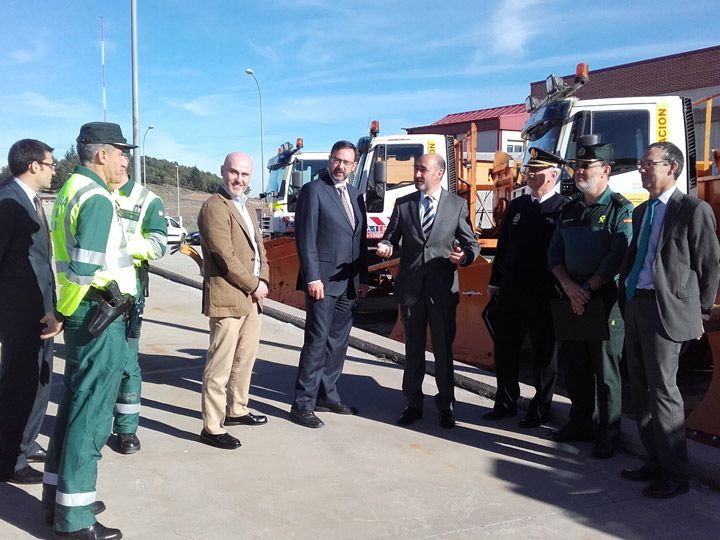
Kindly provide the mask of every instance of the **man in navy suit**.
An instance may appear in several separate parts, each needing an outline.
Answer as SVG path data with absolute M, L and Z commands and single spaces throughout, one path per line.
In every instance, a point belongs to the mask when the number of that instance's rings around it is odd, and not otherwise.
M 53 338 L 63 326 L 55 317 L 55 285 L 51 262 L 52 255 L 47 221 L 37 191 L 49 188 L 55 166 L 51 146 L 36 140 L 24 139 L 13 144 L 8 155 L 9 169 L 13 177 L 0 186 L 0 344 L 0 481 L 27 484 L 42 483 L 42 473 L 30 466 L 27 462 L 43 462 L 47 453 L 35 440 L 40 430 L 50 395 L 50 376 L 52 372 Z
M 454 375 L 452 347 L 456 331 L 456 308 L 459 301 L 457 265 L 468 266 L 480 253 L 469 219 L 468 207 L 465 200 L 441 187 L 442 178 L 446 167 L 444 159 L 436 154 L 424 154 L 415 164 L 415 185 L 418 191 L 398 199 L 382 241 L 375 252 L 382 258 L 391 257 L 394 249 L 402 247 L 399 270 L 396 280 L 395 296 L 400 308 L 406 343 L 406 356 L 402 388 L 408 404 L 396 424 L 403 426 L 409 425 L 422 417 L 424 397 L 422 387 L 425 371 L 426 332 L 429 325 L 435 360 L 435 378 L 438 390 L 435 400 L 441 427 L 451 429 L 456 425 L 453 412 L 454 394 Z
M 645 496 L 656 498 L 670 498 L 688 491 L 688 461 L 683 400 L 676 379 L 682 343 L 699 338 L 703 332 L 702 321 L 709 319 L 715 300 L 720 278 L 720 247 L 716 234 L 716 221 L 710 204 L 687 195 L 676 188 L 676 181 L 683 169 L 684 161 L 682 151 L 669 141 L 650 144 L 639 163 L 643 187 L 649 192 L 649 200 L 636 208 L 633 214 L 633 239 L 620 270 L 621 298 L 625 298 L 625 346 L 632 399 L 641 440 L 648 455 L 648 461 L 640 467 L 621 471 L 622 477 L 629 480 L 650 482 L 642 491 Z
M 296 212 L 296 243 L 300 261 L 297 289 L 305 291 L 306 317 L 304 344 L 300 355 L 294 400 L 290 413 L 291 420 L 305 427 L 318 428 L 325 425 L 313 411 L 355 414 L 355 409 L 341 402 L 337 384 L 342 371 L 353 321 L 352 311 L 360 292 L 360 277 L 366 273 L 366 212 L 362 194 L 348 181 L 355 169 L 357 160 L 357 149 L 350 141 L 338 141 L 332 147 L 327 170 L 320 173 L 319 178 L 305 185 L 299 195 Z

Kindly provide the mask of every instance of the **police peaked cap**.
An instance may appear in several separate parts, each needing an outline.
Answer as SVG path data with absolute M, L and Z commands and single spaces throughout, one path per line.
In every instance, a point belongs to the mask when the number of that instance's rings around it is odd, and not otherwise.
M 581 145 L 577 148 L 576 155 L 576 160 L 590 161 L 599 160 L 608 163 L 614 163 L 614 151 L 612 143 L 605 143 L 603 144 Z
M 525 164 L 526 167 L 542 168 L 555 167 L 559 167 L 565 164 L 565 160 L 554 154 L 532 146 L 528 151 L 530 155 L 530 159 Z
M 76 140 L 78 143 L 89 144 L 110 144 L 118 147 L 130 149 L 137 148 L 137 146 L 128 144 L 122 133 L 120 126 L 118 124 L 105 122 L 91 122 L 83 125 L 80 130 L 80 133 Z

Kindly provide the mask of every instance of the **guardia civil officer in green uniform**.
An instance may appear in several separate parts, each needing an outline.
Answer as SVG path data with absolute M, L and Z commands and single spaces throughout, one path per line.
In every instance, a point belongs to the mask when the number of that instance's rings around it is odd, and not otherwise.
M 128 164 L 127 150 L 135 147 L 128 144 L 117 124 L 94 122 L 82 126 L 76 143 L 81 165 L 77 167 L 58 193 L 52 216 L 52 232 L 59 289 L 57 311 L 65 326 L 66 361 L 63 392 L 49 446 L 43 481 L 43 502 L 54 520 L 54 530 L 59 537 L 78 539 L 115 539 L 123 537 L 119 530 L 105 527 L 96 521 L 95 515 L 105 507 L 96 497 L 97 462 L 102 448 L 110 434 L 114 404 L 117 397 L 128 347 L 125 316 L 121 314 L 100 331 L 90 332 L 94 318 L 108 307 L 108 298 L 113 290 L 123 301 L 112 300 L 115 305 L 126 306 L 136 294 L 136 276 L 132 258 L 129 254 L 121 221 L 111 194 L 112 189 L 126 180 Z
M 619 436 L 621 412 L 621 382 L 619 368 L 624 332 L 618 307 L 616 277 L 632 235 L 631 218 L 633 208 L 631 203 L 621 195 L 613 192 L 608 186 L 614 155 L 612 144 L 582 144 L 582 139 L 578 144 L 575 163 L 575 183 L 580 193 L 564 208 L 551 240 L 548 252 L 549 268 L 558 281 L 569 303 L 568 316 L 590 316 L 591 307 L 597 307 L 592 330 L 585 335 L 563 336 L 555 321 L 560 367 L 564 371 L 566 386 L 571 402 L 570 421 L 564 428 L 550 434 L 550 438 L 558 442 L 577 441 L 594 441 L 593 456 L 600 458 L 612 457 Z M 598 339 L 596 330 L 605 335 Z
M 139 421 L 141 394 L 141 371 L 138 360 L 140 330 L 145 301 L 149 291 L 148 261 L 161 258 L 165 253 L 167 245 L 167 228 L 163 203 L 156 194 L 139 184 L 128 178 L 127 182 L 122 185 L 113 194 L 119 206 L 119 211 L 128 244 L 128 251 L 133 258 L 137 279 L 137 293 L 135 299 L 135 307 L 129 320 L 127 332 L 129 346 L 125 362 L 121 384 L 115 405 L 113 431 L 116 435 L 116 449 L 123 454 L 131 454 L 140 450 L 141 446 L 136 434 Z

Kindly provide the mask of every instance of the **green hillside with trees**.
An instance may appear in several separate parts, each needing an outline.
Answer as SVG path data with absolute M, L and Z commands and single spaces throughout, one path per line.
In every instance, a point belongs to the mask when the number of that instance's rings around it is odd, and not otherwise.
M 213 193 L 222 179 L 218 175 L 199 170 L 196 166 L 189 167 L 165 160 L 148 157 L 146 159 L 146 171 L 148 184 L 164 184 L 177 186 L 176 169 L 179 176 L 180 186 L 189 190 Z M 51 191 L 57 191 L 68 177 L 79 161 L 74 145 L 65 154 L 63 158 L 58 160 L 56 169 L 52 181 Z M 0 172 L 0 182 L 10 176 L 9 171 L 5 165 Z M 132 169 L 132 160 L 129 167 Z M 129 174 L 132 178 L 132 170 Z

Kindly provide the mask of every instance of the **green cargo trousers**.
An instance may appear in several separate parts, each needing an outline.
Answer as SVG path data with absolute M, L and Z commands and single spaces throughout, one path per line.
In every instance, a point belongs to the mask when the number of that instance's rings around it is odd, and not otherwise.
M 136 285 L 139 292 L 135 299 L 135 305 L 136 313 L 130 319 L 127 330 L 128 346 L 123 367 L 123 372 L 119 390 L 114 409 L 114 420 L 112 432 L 116 434 L 123 433 L 136 433 L 138 429 L 141 398 L 142 375 L 138 356 L 140 331 L 145 301 L 142 282 L 138 279 Z
M 139 338 L 127 338 L 128 345 L 124 360 L 121 382 L 114 408 L 114 420 L 112 432 L 116 434 L 123 433 L 136 433 L 139 421 L 141 394 L 141 371 L 138 358 L 139 346 Z
M 54 530 L 61 532 L 74 531 L 92 526 L 97 521 L 91 509 L 96 496 L 97 462 L 101 456 L 101 450 L 110 434 L 113 408 L 119 387 L 128 346 L 124 320 L 121 316 L 114 321 L 95 339 L 88 333 L 87 326 L 98 302 L 84 299 L 72 316 L 66 319 L 64 334 L 66 353 L 63 394 L 60 401 L 54 429 L 49 445 L 43 481 L 43 503 L 48 509 L 55 505 Z

